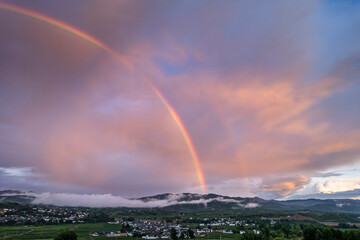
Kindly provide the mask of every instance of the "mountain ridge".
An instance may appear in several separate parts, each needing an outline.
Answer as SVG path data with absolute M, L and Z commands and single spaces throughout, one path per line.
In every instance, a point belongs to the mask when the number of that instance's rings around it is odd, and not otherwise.
M 0 191 L 0 203 L 14 203 L 30 205 L 68 206 L 73 207 L 100 207 L 137 208 L 161 208 L 170 210 L 193 211 L 223 211 L 227 210 L 242 211 L 302 211 L 300 210 L 309 211 L 338 212 L 351 213 L 360 213 L 360 200 L 348 199 L 313 199 L 280 200 L 267 200 L 256 197 L 251 198 L 247 197 L 232 197 L 211 193 L 207 194 L 187 193 L 181 193 L 177 194 L 167 193 L 137 198 L 126 199 L 119 196 L 107 195 L 92 195 L 45 193 L 37 193 L 24 191 L 10 190 Z M 97 198 L 104 203 L 96 205 Z M 75 200 L 79 198 L 84 200 L 77 203 Z M 107 207 L 106 202 L 111 202 L 112 204 Z M 89 202 L 94 205 L 88 205 Z

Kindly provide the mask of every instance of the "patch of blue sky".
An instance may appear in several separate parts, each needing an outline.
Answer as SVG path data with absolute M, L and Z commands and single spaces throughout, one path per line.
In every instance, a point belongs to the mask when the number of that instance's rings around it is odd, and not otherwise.
M 170 62 L 163 60 L 158 60 L 156 61 L 164 73 L 171 76 L 181 75 L 183 73 L 187 72 L 196 65 L 200 64 L 199 63 L 196 59 L 192 58 L 188 58 L 184 63 L 180 64 L 174 64 Z
M 130 110 L 128 111 L 144 110 L 149 109 L 149 102 L 144 99 L 134 99 L 121 96 L 118 97 L 109 99 L 108 99 L 95 106 L 94 111 L 98 113 L 106 115 L 109 114 L 113 114 L 119 111 Z
M 312 69 L 309 70 L 307 74 L 307 80 L 311 82 L 323 77 L 331 73 L 331 71 L 344 61 L 360 54 L 360 50 L 358 42 L 360 41 L 360 31 L 356 31 L 360 26 L 360 1 L 322 1 L 323 4 L 315 11 L 312 24 L 313 31 L 311 44 L 313 45 L 311 54 L 312 56 Z

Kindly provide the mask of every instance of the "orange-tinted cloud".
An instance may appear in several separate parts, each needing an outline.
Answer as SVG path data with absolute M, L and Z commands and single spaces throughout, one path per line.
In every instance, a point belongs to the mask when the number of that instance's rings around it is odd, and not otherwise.
M 299 177 L 295 177 L 279 179 L 272 180 L 272 179 L 265 179 L 259 189 L 256 190 L 258 193 L 264 195 L 262 196 L 270 197 L 266 195 L 268 195 L 272 198 L 284 197 L 292 193 L 301 188 L 308 183 L 309 183 L 309 178 L 303 176 Z
M 267 197 L 276 197 L 289 195 L 309 182 L 310 176 L 329 168 L 355 162 L 360 158 L 359 110 L 359 50 L 355 47 L 360 37 L 351 28 L 357 29 L 357 22 L 350 20 L 356 16 L 356 7 L 345 17 L 339 13 L 327 12 L 314 3 L 300 4 L 283 3 L 258 5 L 253 3 L 230 2 L 223 4 L 209 2 L 196 4 L 190 2 L 145 4 L 134 1 L 109 1 L 102 3 L 91 1 L 79 3 L 67 12 L 67 2 L 56 3 L 56 10 L 45 2 L 37 5 L 26 3 L 21 6 L 41 11 L 82 29 L 109 45 L 133 61 L 139 72 L 147 77 L 159 88 L 181 117 L 197 150 L 208 184 L 218 191 L 226 182 L 231 182 L 236 196 L 236 180 L 242 186 L 241 179 L 263 179 L 260 185 L 253 184 L 249 191 Z M 71 35 L 43 24 L 4 12 L 1 16 L 0 33 L 2 37 L 0 47 L 0 70 L 2 74 L 0 93 L 0 128 L 1 134 L 0 167 L 32 167 L 43 174 L 48 190 L 56 185 L 56 189 L 73 191 L 73 186 L 85 192 L 111 192 L 132 195 L 195 189 L 199 184 L 189 151 L 174 121 L 145 83 L 129 71 L 116 64 L 111 56 Z M 326 22 L 337 18 L 341 26 L 351 26 L 339 29 L 327 28 Z M 344 37 L 333 42 L 325 38 L 327 34 Z M 345 48 L 333 48 L 338 44 Z

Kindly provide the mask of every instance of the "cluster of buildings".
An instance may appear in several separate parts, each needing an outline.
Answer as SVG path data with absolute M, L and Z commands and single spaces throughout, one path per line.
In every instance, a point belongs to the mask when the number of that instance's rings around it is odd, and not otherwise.
M 182 238 L 205 237 L 205 234 L 213 233 L 232 234 L 237 233 L 244 234 L 245 230 L 239 230 L 235 231 L 231 230 L 240 225 L 252 230 L 256 234 L 260 234 L 260 230 L 256 229 L 256 225 L 253 223 L 248 223 L 245 221 L 241 221 L 228 218 L 213 219 L 211 220 L 204 218 L 204 223 L 193 224 L 192 227 L 187 223 L 178 224 L 176 223 L 169 223 L 164 220 L 157 220 L 139 219 L 132 221 L 126 221 L 119 219 L 114 222 L 109 222 L 109 224 L 120 224 L 123 226 L 128 226 L 129 231 L 114 231 L 106 232 L 98 231 L 90 232 L 90 235 L 96 237 L 96 236 L 119 237 L 125 236 L 138 237 L 145 239 L 171 239 L 171 229 L 175 230 L 178 238 Z
M 201 219 L 205 222 L 198 225 L 202 227 L 205 226 L 210 226 L 214 227 L 221 226 L 229 226 L 244 225 L 248 226 L 248 224 L 243 220 L 238 220 L 230 218 L 217 218 L 213 219 L 203 218 L 205 219 Z
M 136 236 L 140 237 L 140 236 L 144 239 L 170 239 L 170 232 L 173 227 L 176 231 L 179 238 L 183 233 L 185 238 L 189 238 L 188 233 L 189 228 L 182 226 L 179 224 L 168 223 L 164 220 L 153 220 L 137 219 L 139 220 L 129 221 L 130 222 L 119 220 L 115 222 L 109 222 L 109 224 L 120 224 L 124 226 L 128 226 L 129 230 L 126 233 L 117 231 L 104 232 L 98 231 L 91 232 L 89 235 L 96 236 L 118 237 L 123 236 Z
M 64 223 L 80 223 L 84 222 L 84 220 L 88 215 L 88 213 L 78 210 L 63 208 L 52 208 L 32 207 L 34 208 L 23 210 L 24 209 L 2 208 L 0 210 L 0 224 L 31 224 L 42 223 L 46 224 L 47 223 L 51 224 Z
M 154 220 L 146 219 L 117 219 L 107 224 L 121 225 L 113 228 L 122 231 L 93 231 L 89 234 L 94 237 L 100 236 L 113 237 L 123 237 L 127 236 L 148 239 L 171 239 L 171 234 L 177 234 L 178 238 L 187 238 L 202 237 L 212 233 L 231 234 L 235 233 L 245 234 L 245 229 L 252 231 L 256 234 L 260 234 L 260 230 L 256 229 L 256 224 L 241 220 L 230 218 L 186 218 L 177 219 L 170 222 L 165 220 L 153 219 Z M 28 206 L 24 208 L 0 208 L 0 224 L 48 224 L 71 223 L 79 223 L 88 222 L 91 216 L 91 211 L 81 208 L 52 207 Z

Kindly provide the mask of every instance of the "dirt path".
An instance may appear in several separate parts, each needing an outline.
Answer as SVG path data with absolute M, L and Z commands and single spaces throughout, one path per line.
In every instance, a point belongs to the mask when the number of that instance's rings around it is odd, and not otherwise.
M 30 230 L 29 231 L 18 234 L 8 235 L 9 236 L 4 236 L 4 239 L 15 237 L 21 236 L 32 232 L 35 230 L 32 229 Z
M 322 224 L 328 226 L 338 226 L 339 222 L 322 222 L 313 218 L 307 216 L 299 215 L 301 214 L 297 214 L 287 217 L 272 218 L 268 218 L 268 219 L 273 220 L 287 219 L 292 220 L 304 220 L 311 221 Z M 360 226 L 360 223 L 349 223 L 347 224 L 353 225 Z
M 7 235 L 3 236 L 3 239 L 6 239 L 16 237 L 22 236 L 30 233 L 34 231 L 32 228 L 31 230 L 29 230 L 25 232 L 17 234 Z M 70 228 L 68 229 L 70 230 L 74 230 L 80 227 L 80 224 L 75 226 Z
M 79 226 L 80 228 L 80 224 L 77 225 L 69 229 L 70 230 L 74 230 L 78 228 Z
M 338 226 L 339 222 L 319 222 L 319 223 L 329 226 Z M 352 226 L 352 225 L 356 225 L 358 228 L 360 225 L 360 223 L 347 223 Z
M 301 214 L 297 214 L 291 217 L 290 218 L 290 219 L 301 220 L 305 220 L 312 221 L 328 226 L 339 226 L 337 225 L 341 222 L 323 222 L 307 216 L 299 215 Z M 353 225 L 360 226 L 360 223 L 349 223 L 347 224 Z

